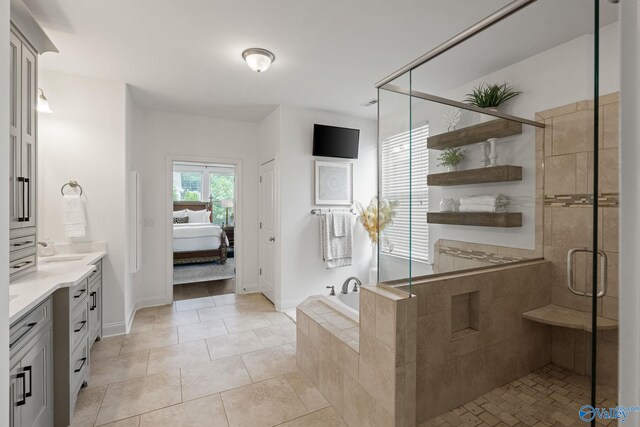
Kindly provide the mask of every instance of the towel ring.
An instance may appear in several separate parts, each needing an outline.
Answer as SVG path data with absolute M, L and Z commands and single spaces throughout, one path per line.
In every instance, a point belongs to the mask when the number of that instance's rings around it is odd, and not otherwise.
M 83 190 L 79 183 L 77 181 L 73 180 L 69 181 L 69 182 L 64 184 L 61 188 L 61 193 L 63 196 L 65 195 L 64 190 L 66 186 L 69 186 L 74 189 L 79 188 L 80 192 L 80 196 L 81 195 L 83 194 Z

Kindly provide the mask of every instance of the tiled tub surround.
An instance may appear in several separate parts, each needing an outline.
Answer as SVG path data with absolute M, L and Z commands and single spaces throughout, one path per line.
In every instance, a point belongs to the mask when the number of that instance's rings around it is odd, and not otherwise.
M 400 426 L 410 427 L 415 425 L 416 338 L 417 300 L 402 292 L 382 287 L 361 286 L 360 291 L 360 325 L 322 302 L 323 297 L 311 297 L 297 307 L 297 364 L 349 426 L 377 426 L 381 427 Z
M 455 274 L 429 279 L 413 284 L 412 289 L 417 305 L 416 419 L 419 424 L 473 400 L 481 395 L 551 363 L 551 327 L 522 319 L 521 313 L 550 303 L 551 267 L 550 262 L 539 260 L 515 265 L 508 265 L 471 272 Z M 364 327 L 366 307 L 362 306 L 361 317 Z M 405 291 L 409 287 L 399 287 Z
M 590 193 L 593 183 L 593 101 L 582 101 L 538 113 L 535 119 L 545 122 L 545 130 L 538 130 L 536 147 L 537 187 L 543 194 L 544 205 L 543 224 L 544 258 L 552 262 L 551 302 L 556 305 L 586 312 L 592 311 L 590 298 L 573 295 L 567 288 L 567 252 L 572 247 L 591 247 L 593 198 Z M 599 137 L 599 220 L 598 233 L 599 249 L 604 250 L 608 258 L 608 294 L 598 301 L 598 315 L 612 319 L 618 320 L 618 220 L 619 216 L 618 153 L 619 140 L 618 127 L 618 93 L 600 97 L 599 115 L 601 123 Z M 590 365 L 590 350 L 591 334 L 584 331 L 553 327 L 552 359 L 554 364 L 581 374 L 587 373 Z M 599 334 L 598 349 L 598 382 L 614 386 L 617 379 L 618 331 L 608 331 Z M 584 289 L 592 286 L 590 257 L 583 254 L 576 257 L 576 287 Z

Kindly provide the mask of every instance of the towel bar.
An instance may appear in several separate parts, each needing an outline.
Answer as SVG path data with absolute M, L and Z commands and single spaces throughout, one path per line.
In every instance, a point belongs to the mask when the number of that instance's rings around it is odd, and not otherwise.
M 310 213 L 313 215 L 319 215 L 325 213 L 337 212 L 338 213 L 342 212 L 346 213 L 347 212 L 351 213 L 355 215 L 357 213 L 352 209 L 333 209 L 329 208 L 325 209 L 317 208 L 313 208 L 315 209 L 311 209 Z

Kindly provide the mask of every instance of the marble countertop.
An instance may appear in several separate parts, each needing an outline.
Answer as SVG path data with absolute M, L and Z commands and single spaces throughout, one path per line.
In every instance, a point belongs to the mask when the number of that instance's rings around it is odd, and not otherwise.
M 9 313 L 10 325 L 18 320 L 60 288 L 74 286 L 90 275 L 95 269 L 94 264 L 106 255 L 106 245 L 93 244 L 75 248 L 71 246 L 57 248 L 57 254 L 49 257 L 39 257 L 37 271 L 22 277 L 9 285 Z

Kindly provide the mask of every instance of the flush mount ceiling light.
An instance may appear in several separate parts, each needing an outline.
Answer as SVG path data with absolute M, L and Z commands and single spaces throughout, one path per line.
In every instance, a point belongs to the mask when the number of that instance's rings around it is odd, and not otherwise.
M 259 48 L 249 48 L 242 52 L 242 56 L 248 65 L 251 69 L 257 72 L 261 72 L 266 71 L 270 67 L 271 63 L 275 61 L 275 55 L 271 52 L 265 49 Z
M 37 110 L 38 112 L 47 113 L 53 113 L 52 109 L 50 107 L 47 99 L 42 89 L 39 88 L 39 94 L 37 104 Z

